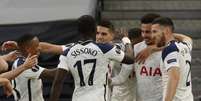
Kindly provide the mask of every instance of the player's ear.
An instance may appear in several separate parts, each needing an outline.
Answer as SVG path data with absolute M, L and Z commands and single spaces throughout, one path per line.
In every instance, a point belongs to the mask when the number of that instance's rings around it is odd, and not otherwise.
M 32 49 L 30 48 L 32 47 L 24 47 L 24 50 L 29 53 L 29 51 L 30 53 Z
M 163 31 L 162 29 L 163 33 L 170 33 L 170 28 L 168 27 L 164 27 Z

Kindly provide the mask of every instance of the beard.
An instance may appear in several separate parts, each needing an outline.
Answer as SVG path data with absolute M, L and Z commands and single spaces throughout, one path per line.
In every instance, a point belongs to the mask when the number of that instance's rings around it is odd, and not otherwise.
M 153 38 L 145 37 L 147 38 L 144 38 L 145 43 L 148 45 L 152 45 L 154 42 L 153 43 Z
M 157 41 L 157 46 L 160 47 L 165 46 L 166 42 L 165 39 L 166 41 L 164 33 L 162 31 L 161 35 L 162 33 L 161 38 L 160 36 L 158 43 Z

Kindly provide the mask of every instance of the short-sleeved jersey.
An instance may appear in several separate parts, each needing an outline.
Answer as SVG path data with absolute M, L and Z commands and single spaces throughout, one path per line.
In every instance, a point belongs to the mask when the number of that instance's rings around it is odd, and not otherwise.
M 163 90 L 162 83 L 162 73 L 160 67 L 161 51 L 153 53 L 146 59 L 146 60 L 144 64 L 135 63 L 135 70 L 137 85 L 137 101 L 161 101 L 162 99 L 162 94 Z M 137 54 L 144 49 L 147 48 L 145 41 L 143 41 L 135 45 L 134 46 L 134 52 L 135 58 Z
M 191 61 L 191 57 L 192 43 L 191 41 L 187 41 L 181 42 L 172 41 L 170 42 L 169 42 L 168 46 L 163 50 L 162 55 L 162 61 L 161 66 L 162 64 L 163 78 L 164 90 L 164 94 L 165 96 L 168 80 L 168 75 L 167 73 L 170 68 L 179 68 L 180 76 L 179 82 L 177 87 L 175 96 L 173 101 L 193 101 L 192 89 L 191 78 L 191 73 L 190 69 Z
M 107 79 L 108 65 L 111 60 L 117 61 L 121 62 L 123 60 L 124 56 L 124 52 L 117 48 L 109 44 L 99 44 L 89 40 L 84 42 L 80 42 L 76 44 L 70 48 L 68 48 L 60 58 L 60 62 L 57 68 L 61 68 L 65 70 L 70 71 L 73 76 L 75 83 L 75 87 L 73 95 L 73 101 L 84 101 L 82 100 L 89 101 L 108 101 L 109 96 L 108 91 L 108 85 L 107 87 L 108 82 Z
M 112 96 L 111 101 L 133 101 L 136 97 L 136 93 L 135 90 L 136 92 L 135 88 L 136 90 L 135 86 L 136 88 L 135 82 L 136 84 L 135 79 L 134 77 L 128 77 L 126 81 L 120 85 L 114 86 L 113 85 Z M 114 61 L 112 61 L 111 60 L 110 65 L 112 68 L 112 75 L 113 77 L 118 76 L 121 71 L 122 70 L 124 69 L 121 69 L 126 67 L 122 67 L 122 63 Z M 121 49 L 123 52 L 125 49 L 125 47 L 123 43 L 119 42 L 114 44 Z M 133 71 L 132 68 L 131 70 L 130 68 L 132 74 Z
M 12 84 L 14 91 L 13 89 L 15 101 L 44 101 L 43 97 L 42 88 L 42 83 L 41 79 L 39 79 L 40 74 L 41 74 L 44 69 L 44 68 L 41 67 L 37 65 L 33 67 L 32 68 L 32 69 L 25 70 L 24 72 L 23 72 L 17 77 L 13 80 L 12 79 Z M 25 59 L 23 58 L 18 58 L 14 63 L 12 67 L 14 69 L 15 69 L 19 66 L 24 63 Z

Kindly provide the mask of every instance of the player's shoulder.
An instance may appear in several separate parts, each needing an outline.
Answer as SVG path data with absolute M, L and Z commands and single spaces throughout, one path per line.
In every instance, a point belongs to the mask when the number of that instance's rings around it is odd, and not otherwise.
M 162 54 L 162 59 L 164 60 L 167 55 L 173 52 L 179 52 L 178 43 L 177 41 L 173 41 L 169 42 L 169 44 L 163 49 Z
M 136 56 L 141 50 L 142 50 L 146 48 L 147 46 L 145 42 L 146 41 L 141 41 L 143 42 L 140 42 L 134 45 L 134 49 L 133 50 Z
M 25 61 L 25 58 L 23 57 L 18 57 L 15 62 L 17 63 L 17 67 L 18 66 L 22 65 Z
M 147 46 L 145 42 L 146 41 L 141 41 L 143 42 L 140 42 L 134 45 L 134 48 L 138 49 L 143 47 Z
M 65 45 L 66 49 L 64 50 L 62 55 L 64 56 L 68 56 L 67 55 L 71 48 L 73 48 L 82 42 L 80 41 L 72 43 L 70 43 Z
M 25 62 L 25 58 L 23 57 L 19 57 L 13 62 L 12 67 L 14 69 L 21 65 Z
M 66 55 L 68 54 L 70 50 L 75 50 L 83 46 L 89 45 L 87 46 L 89 47 L 93 47 L 93 44 L 96 43 L 92 40 L 84 40 L 86 41 L 79 40 L 79 41 L 72 43 L 68 44 L 68 48 L 65 49 L 62 55 L 64 56 L 68 56 Z M 92 43 L 92 44 L 91 45 L 91 43 Z
M 69 47 L 71 47 L 77 44 L 75 43 L 70 43 L 63 45 L 68 48 Z
M 114 45 L 107 43 L 94 43 L 104 54 L 111 50 L 114 46 Z
M 185 41 L 178 42 L 178 44 L 179 48 L 184 49 L 184 48 L 190 51 L 192 50 L 192 40 L 183 40 Z

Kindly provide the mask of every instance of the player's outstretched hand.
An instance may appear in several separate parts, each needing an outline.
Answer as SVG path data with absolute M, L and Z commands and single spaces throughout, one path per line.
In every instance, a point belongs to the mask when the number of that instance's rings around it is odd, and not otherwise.
M 141 52 L 138 53 L 135 59 L 136 63 L 143 64 L 144 64 L 144 63 L 149 56 L 155 51 L 153 50 L 157 47 L 154 45 L 150 45 L 152 46 L 149 46 L 141 51 Z
M 39 56 L 35 55 L 32 55 L 32 56 L 29 54 L 25 61 L 23 65 L 26 69 L 32 68 L 34 66 L 38 63 L 37 57 Z
M 17 43 L 14 41 L 7 41 L 3 43 L 2 46 L 2 51 L 11 50 L 17 49 L 18 47 Z

